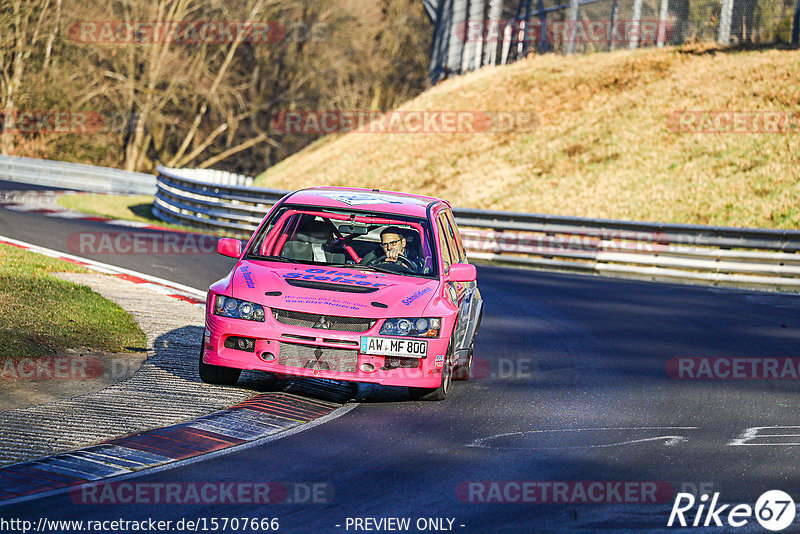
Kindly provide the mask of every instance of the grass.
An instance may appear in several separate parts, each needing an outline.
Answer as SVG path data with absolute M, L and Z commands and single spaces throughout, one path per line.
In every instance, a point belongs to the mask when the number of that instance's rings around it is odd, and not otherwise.
M 148 195 L 114 195 L 92 194 L 64 194 L 57 199 L 58 204 L 62 207 L 84 213 L 116 219 L 122 219 L 162 226 L 183 229 L 187 229 L 185 227 L 164 222 L 152 215 L 151 210 L 155 197 Z
M 668 128 L 670 114 L 677 111 L 798 111 L 800 51 L 775 49 L 733 50 L 701 45 L 694 48 L 665 48 L 571 56 L 539 55 L 505 66 L 491 67 L 444 81 L 403 106 L 400 110 L 515 110 L 535 113 L 539 122 L 534 130 L 471 134 L 344 134 L 312 145 L 257 176 L 255 186 L 285 189 L 322 185 L 352 186 L 407 191 L 447 198 L 456 206 L 605 218 L 736 226 L 800 229 L 800 133 L 771 134 L 761 133 L 732 134 L 680 133 Z
M 154 200 L 154 196 L 144 195 L 115 195 L 93 194 L 64 194 L 57 199 L 58 204 L 64 208 L 92 215 L 96 215 L 113 219 L 121 219 L 145 223 L 172 229 L 197 233 L 207 233 L 213 235 L 229 235 L 224 231 L 214 231 L 164 222 L 154 216 L 151 211 Z
M 54 272 L 87 272 L 83 267 L 23 250 L 12 246 L 0 245 L 0 308 L 3 312 L 0 316 L 0 358 L 45 357 L 63 349 L 72 348 L 98 349 L 113 352 L 121 352 L 146 349 L 146 337 L 129 314 L 117 305 L 105 299 L 87 287 L 61 280 L 48 274 Z
M 147 195 L 112 195 L 90 194 L 66 194 L 59 197 L 57 201 L 62 207 L 80 212 L 112 218 L 123 219 L 146 223 L 161 224 L 160 220 L 153 216 L 150 211 L 155 197 Z

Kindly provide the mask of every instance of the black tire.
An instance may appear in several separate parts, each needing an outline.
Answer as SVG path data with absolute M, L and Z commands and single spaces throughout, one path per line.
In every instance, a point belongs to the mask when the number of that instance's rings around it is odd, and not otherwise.
M 429 388 L 409 387 L 409 397 L 415 400 L 430 401 L 440 401 L 445 399 L 451 388 L 453 375 L 453 342 L 451 340 L 447 355 L 442 370 L 442 381 L 439 387 L 435 388 Z
M 453 373 L 453 380 L 461 381 L 465 381 L 471 379 L 471 371 L 473 359 L 473 355 L 474 339 L 470 345 L 468 352 L 467 362 L 458 362 L 455 366 Z
M 236 384 L 241 374 L 241 369 L 232 368 L 208 364 L 203 361 L 204 347 L 205 346 L 201 345 L 199 364 L 199 375 L 201 380 L 206 383 L 218 385 L 224 385 L 231 386 Z

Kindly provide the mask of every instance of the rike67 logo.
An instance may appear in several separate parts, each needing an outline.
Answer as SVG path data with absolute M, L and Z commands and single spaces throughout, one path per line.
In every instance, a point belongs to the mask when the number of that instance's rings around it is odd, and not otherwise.
M 694 495 L 687 493 L 677 493 L 667 525 L 668 526 L 721 527 L 725 526 L 736 528 L 746 526 L 754 517 L 763 528 L 772 531 L 781 531 L 791 525 L 794 520 L 796 512 L 794 500 L 788 494 L 780 490 L 769 490 L 761 495 L 757 500 L 754 508 L 747 504 L 718 504 L 720 492 L 714 493 L 709 504 L 709 494 L 701 495 L 698 503 Z M 694 512 L 695 504 L 699 505 Z

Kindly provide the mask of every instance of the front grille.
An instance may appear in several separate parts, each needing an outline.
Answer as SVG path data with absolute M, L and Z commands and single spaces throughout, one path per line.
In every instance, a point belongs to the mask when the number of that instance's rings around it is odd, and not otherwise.
M 375 324 L 375 320 L 366 318 L 346 317 L 334 316 L 300 312 L 285 310 L 273 309 L 273 315 L 278 322 L 289 325 L 328 330 L 354 332 L 365 332 Z
M 291 367 L 325 370 L 341 372 L 356 372 L 358 354 L 358 350 L 353 350 L 280 342 L 279 364 Z

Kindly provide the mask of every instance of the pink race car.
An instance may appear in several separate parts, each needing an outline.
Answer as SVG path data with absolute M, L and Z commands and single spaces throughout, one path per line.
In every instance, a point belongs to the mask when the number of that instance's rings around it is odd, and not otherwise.
M 454 379 L 468 379 L 472 363 L 473 341 L 480 324 L 483 302 L 476 283 L 476 268 L 468 262 L 449 202 L 435 198 L 387 191 L 329 187 L 304 189 L 287 195 L 272 208 L 243 250 L 239 239 L 219 239 L 218 253 L 239 259 L 229 276 L 211 285 L 206 302 L 206 323 L 199 364 L 200 377 L 204 382 L 233 385 L 243 369 L 290 375 L 408 387 L 413 399 L 444 400 Z

